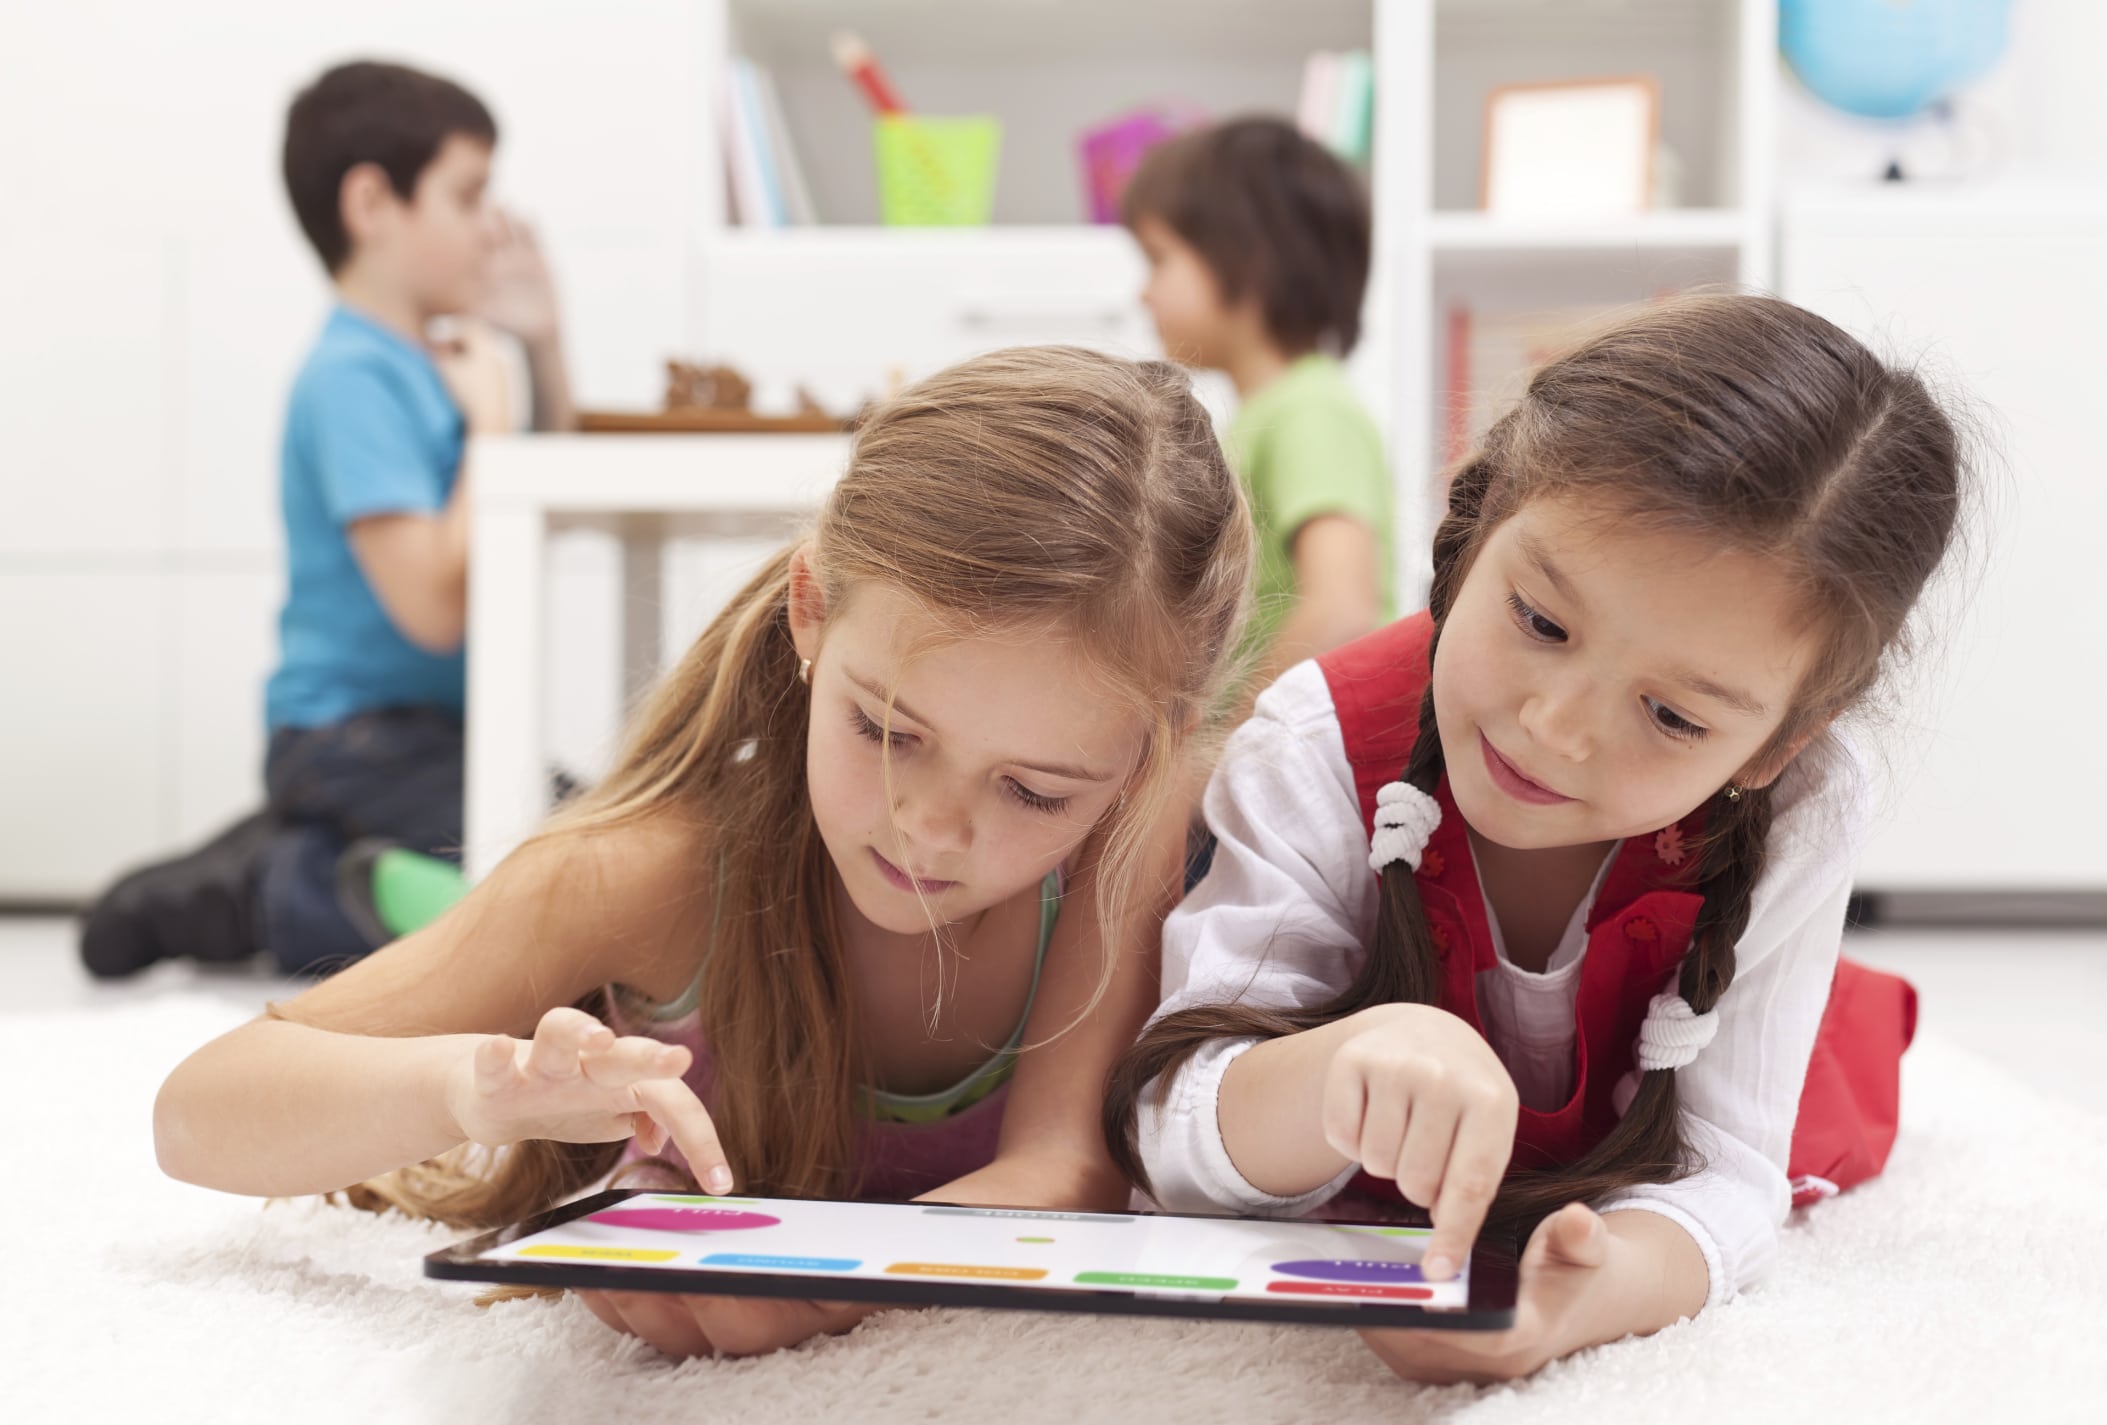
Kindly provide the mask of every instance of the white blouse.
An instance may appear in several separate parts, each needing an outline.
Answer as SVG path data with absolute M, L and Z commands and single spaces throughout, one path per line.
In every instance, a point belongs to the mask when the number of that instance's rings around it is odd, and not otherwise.
M 1724 1301 L 1763 1274 L 1790 1204 L 1786 1161 L 1803 1083 L 1837 960 L 1847 899 L 1871 811 L 1867 777 L 1847 741 L 1830 737 L 1796 758 L 1776 785 L 1771 841 L 1713 1043 L 1677 1074 L 1684 1138 L 1704 1166 L 1679 1182 L 1632 1187 L 1600 1209 L 1656 1211 L 1682 1226 L 1701 1248 L 1709 1273 L 1708 1305 Z M 1292 668 L 1258 700 L 1252 719 L 1234 733 L 1205 795 L 1206 817 L 1218 843 L 1210 872 L 1164 926 L 1162 1015 L 1207 1003 L 1302 1008 L 1326 1002 L 1352 980 L 1375 934 L 1379 883 L 1367 864 L 1370 844 L 1328 684 L 1314 661 Z M 1258 1191 L 1238 1172 L 1222 1143 L 1215 1107 L 1224 1071 L 1256 1038 L 1209 1042 L 1179 1069 L 1159 1104 L 1156 1084 L 1142 1094 L 1139 1147 L 1161 1208 L 1171 1211 L 1288 1215 L 1315 1209 L 1345 1187 L 1355 1167 L 1309 1193 L 1285 1199 Z M 1614 854 L 1613 850 L 1540 975 L 1511 964 L 1490 907 L 1486 907 L 1499 962 L 1476 978 L 1481 1021 L 1526 1107 L 1555 1107 L 1570 1096 L 1579 970 L 1586 950 L 1585 916 Z M 1614 1097 L 1619 1112 L 1628 1105 L 1636 1076 L 1628 1076 Z

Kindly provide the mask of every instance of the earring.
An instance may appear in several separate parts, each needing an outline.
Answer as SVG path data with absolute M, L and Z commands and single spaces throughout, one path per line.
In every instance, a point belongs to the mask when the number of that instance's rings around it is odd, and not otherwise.
M 811 679 L 812 660 L 808 657 L 801 660 L 797 675 L 798 679 L 801 683 L 809 686 Z
M 1738 784 L 1728 783 L 1724 789 L 1724 795 L 1730 801 L 1738 802 L 1742 796 L 1743 790 Z

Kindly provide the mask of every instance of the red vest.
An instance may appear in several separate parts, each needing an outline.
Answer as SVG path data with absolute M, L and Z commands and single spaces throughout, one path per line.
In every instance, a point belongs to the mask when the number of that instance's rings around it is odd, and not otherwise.
M 1520 1109 L 1511 1168 L 1532 1169 L 1571 1163 L 1604 1137 L 1619 1117 L 1611 1098 L 1617 1082 L 1633 1070 L 1637 1036 L 1650 998 L 1672 987 L 1702 903 L 1693 885 L 1694 844 L 1703 816 L 1698 812 L 1652 836 L 1628 838 L 1619 849 L 1584 923 L 1588 939 L 1576 997 L 1573 1088 L 1566 1103 L 1548 1111 Z M 1840 959 L 1803 1091 L 1789 1158 L 1796 1205 L 1829 1195 L 1879 1173 L 1897 1132 L 1900 1056 L 1914 1035 L 1914 989 L 1896 977 Z M 1372 830 L 1378 788 L 1402 772 L 1416 739 L 1420 704 L 1430 673 L 1431 617 L 1422 612 L 1321 657 L 1366 826 Z M 1496 956 L 1466 832 L 1444 776 L 1435 794 L 1443 813 L 1416 876 L 1440 967 L 1441 1006 L 1484 1033 L 1475 997 L 1475 976 L 1495 966 Z M 1395 1188 L 1365 1180 L 1359 1186 L 1393 1194 Z

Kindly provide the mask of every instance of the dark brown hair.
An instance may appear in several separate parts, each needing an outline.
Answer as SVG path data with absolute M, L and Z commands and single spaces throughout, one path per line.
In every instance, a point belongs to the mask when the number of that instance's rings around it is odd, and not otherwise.
M 449 137 L 462 135 L 494 146 L 498 131 L 490 111 L 471 93 L 449 80 L 398 64 L 361 61 L 342 64 L 325 72 L 295 98 L 288 113 L 282 157 L 286 187 L 299 224 L 328 271 L 334 275 L 350 257 L 350 241 L 342 222 L 340 196 L 344 175 L 362 163 L 380 167 L 395 194 L 407 202 L 413 198 L 418 180 Z
M 1359 174 L 1328 150 L 1280 119 L 1251 116 L 1174 137 L 1150 151 L 1122 194 L 1122 222 L 1132 231 L 1147 217 L 1161 221 L 1203 258 L 1230 304 L 1255 294 L 1268 333 L 1289 356 L 1322 349 L 1343 357 L 1358 343 L 1371 246 L 1369 202 Z
M 1484 539 L 1531 499 L 1573 495 L 1606 517 L 1769 558 L 1793 580 L 1818 651 L 1777 731 L 1750 765 L 1761 766 L 1866 697 L 1888 659 L 1905 651 L 1908 615 L 1952 541 L 1962 501 L 1962 451 L 1954 424 L 1915 373 L 1889 367 L 1834 324 L 1789 303 L 1761 297 L 1708 295 L 1677 299 L 1626 322 L 1545 365 L 1450 481 L 1447 512 L 1435 535 L 1430 603 L 1437 652 L 1442 623 Z M 1297 1034 L 1383 1002 L 1440 1003 L 1435 954 L 1414 873 L 1396 862 L 1382 873 L 1376 940 L 1355 981 L 1327 1005 L 1293 1012 L 1221 1004 L 1179 1011 L 1153 1023 L 1112 1072 L 1104 1126 L 1114 1158 L 1135 1182 L 1148 1186 L 1135 1137 L 1138 1098 L 1214 1037 Z M 1525 1225 L 1571 1200 L 1596 1201 L 1633 1184 L 1673 1180 L 1695 1167 L 1680 1131 L 1674 1071 L 1647 1071 L 1619 1124 L 1578 1163 L 1508 1176 L 1494 1218 Z M 1699 1014 L 1711 1010 L 1731 983 L 1772 821 L 1769 788 L 1711 799 L 1697 865 L 1703 904 L 1680 968 L 1679 992 Z M 1445 773 L 1430 681 L 1419 707 L 1417 737 L 1402 779 L 1431 794 Z

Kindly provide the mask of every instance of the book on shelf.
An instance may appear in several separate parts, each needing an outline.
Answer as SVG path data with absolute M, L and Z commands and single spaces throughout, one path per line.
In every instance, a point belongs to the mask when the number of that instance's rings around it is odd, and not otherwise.
M 771 228 L 814 223 L 816 217 L 805 176 L 791 141 L 777 89 L 769 72 L 745 58 L 736 56 L 728 62 L 724 92 L 724 134 L 733 219 L 738 225 Z
M 1441 463 L 1446 470 L 1467 456 L 1494 423 L 1524 393 L 1530 376 L 1542 365 L 1615 321 L 1627 309 L 1614 306 L 1574 306 L 1527 310 L 1477 310 L 1461 302 L 1448 309 L 1445 349 L 1445 407 Z
M 1349 162 L 1365 166 L 1370 154 L 1374 82 L 1372 58 L 1365 49 L 1341 52 L 1317 51 L 1307 57 L 1296 112 L 1297 126 L 1305 135 L 1323 144 Z
M 749 64 L 763 127 L 768 137 L 768 147 L 788 223 L 801 226 L 816 224 L 817 218 L 806 177 L 792 142 L 778 88 L 769 69 Z
M 1297 109 L 1297 126 L 1305 136 L 1321 141 L 1326 139 L 1336 109 L 1338 88 L 1336 55 L 1327 51 L 1316 51 L 1306 57 Z

